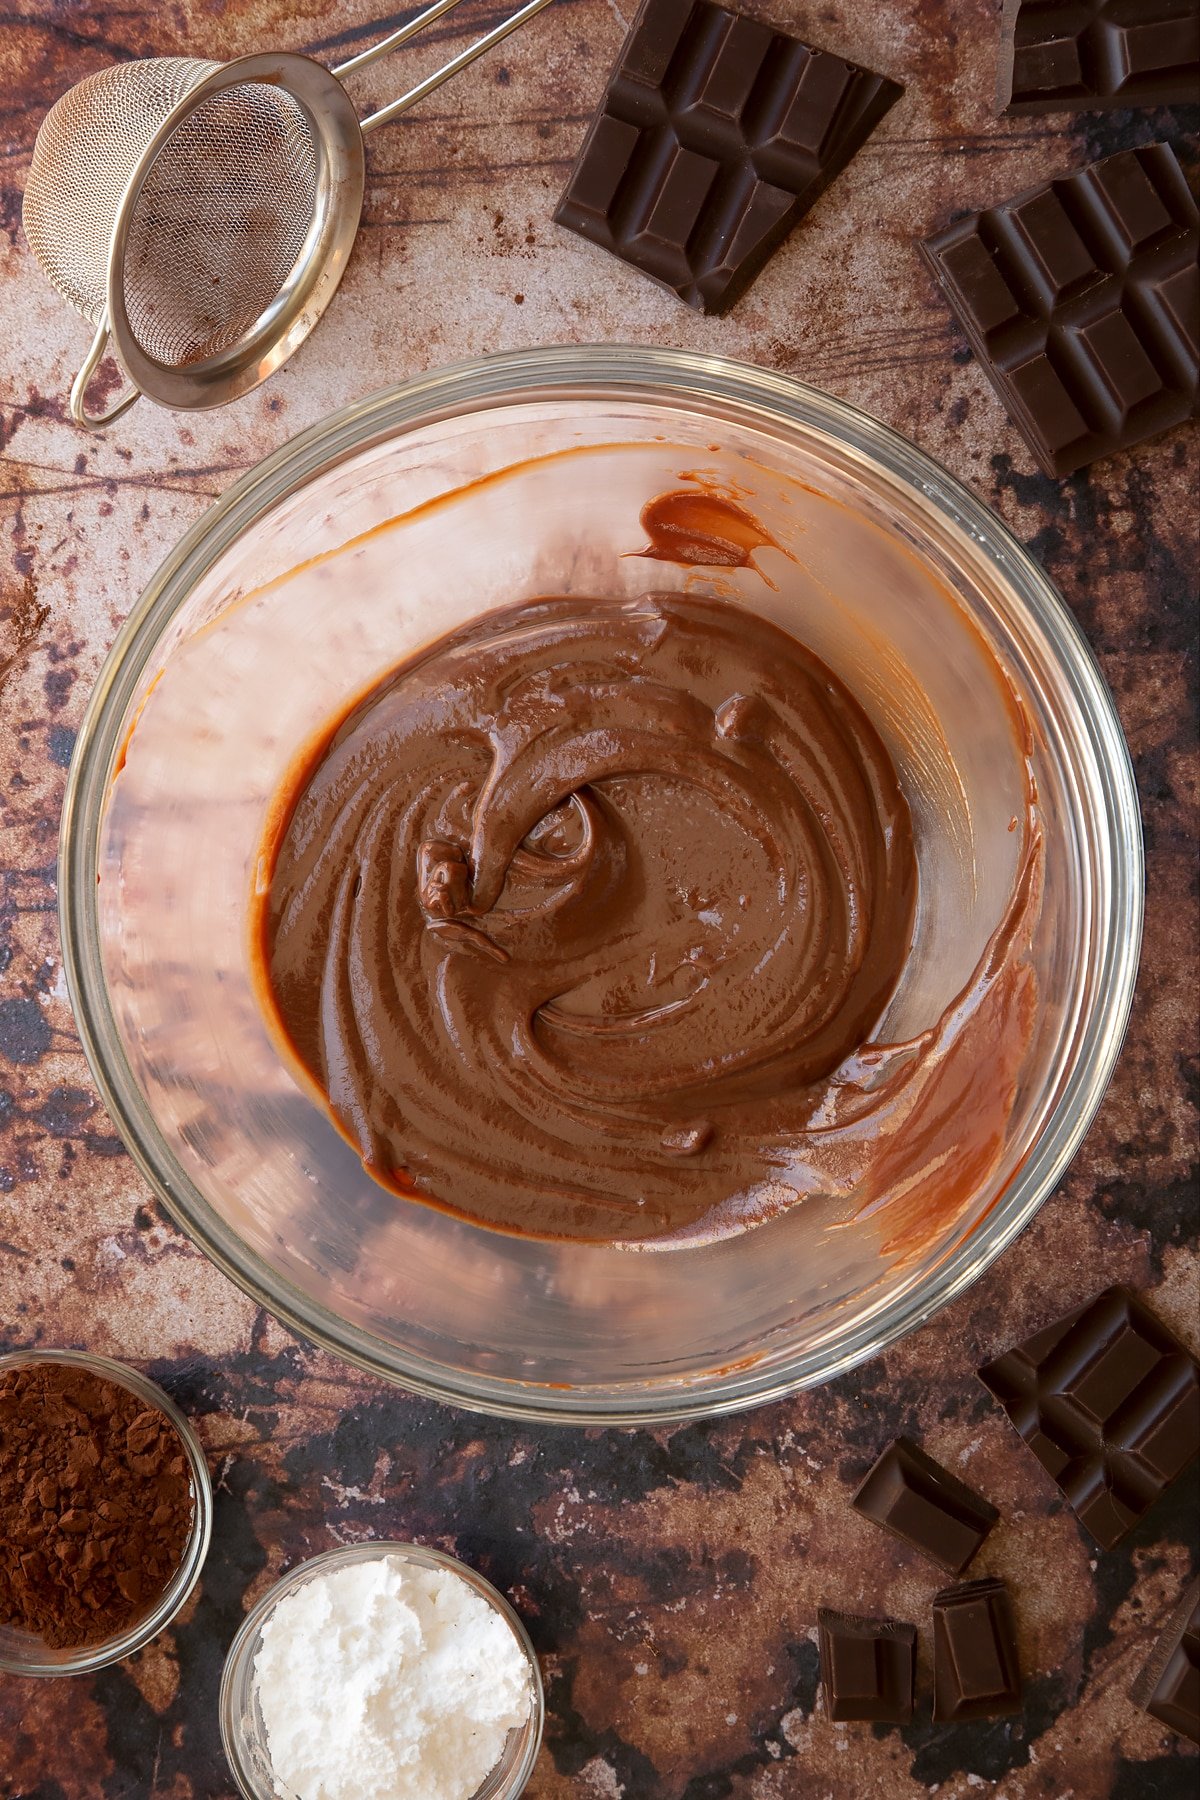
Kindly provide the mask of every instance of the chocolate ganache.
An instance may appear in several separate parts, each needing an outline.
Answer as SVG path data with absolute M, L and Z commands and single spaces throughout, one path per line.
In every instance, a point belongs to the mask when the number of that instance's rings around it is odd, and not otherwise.
M 900 978 L 912 937 L 918 878 L 909 813 L 887 750 L 861 707 L 827 665 L 772 623 L 728 601 L 651 593 L 637 600 L 550 598 L 484 615 L 391 671 L 322 738 L 280 811 L 261 923 L 264 975 L 280 1026 L 373 1176 L 403 1193 L 508 1232 L 613 1242 L 672 1237 L 735 1207 L 774 1173 L 800 1171 L 800 1186 L 854 1182 L 869 1203 L 873 1165 L 890 1181 L 887 1118 L 919 1109 L 927 1087 L 956 1104 L 943 1064 L 963 1033 L 996 1028 L 964 1001 L 916 1046 L 874 1047 L 872 1038 Z M 976 983 L 981 1007 L 994 986 L 995 966 Z M 994 1093 L 1007 1091 L 1001 1054 Z

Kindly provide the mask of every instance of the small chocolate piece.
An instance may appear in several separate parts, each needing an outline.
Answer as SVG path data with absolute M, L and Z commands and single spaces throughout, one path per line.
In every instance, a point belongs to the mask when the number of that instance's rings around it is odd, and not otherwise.
M 862 1618 L 821 1607 L 818 1612 L 820 1662 L 828 1715 L 833 1720 L 862 1720 L 898 1724 L 911 1722 L 914 1703 L 916 1647 L 916 1631 L 913 1625 L 890 1619 Z
M 1116 1544 L 1200 1450 L 1200 1366 L 1141 1300 L 1117 1285 L 980 1369 L 980 1378 L 1002 1404 L 1010 1420 L 1059 1485 L 1082 1522 L 1104 1548 Z
M 852 1504 L 869 1518 L 924 1553 L 953 1574 L 963 1572 L 1000 1515 L 994 1507 L 903 1436 L 885 1450 L 857 1489 Z
M 706 313 L 720 313 L 729 308 L 903 92 L 898 84 L 708 0 L 645 0 L 632 26 L 555 215 L 556 221 L 613 252 Z
M 988 1578 L 948 1588 L 934 1597 L 934 1688 L 934 1722 L 1004 1716 L 1021 1710 L 1021 1680 L 1011 1602 L 1004 1581 Z
M 1056 477 L 1148 439 L 1195 415 L 1200 384 L 1200 341 L 1197 207 L 1169 144 L 1118 153 L 983 212 L 970 214 L 924 242 L 922 249 L 995 389 L 1046 473 Z
M 1200 1744 L 1200 1579 L 1192 1583 L 1161 1635 L 1150 1660 L 1132 1691 L 1132 1698 L 1154 1716 L 1194 1742 Z
M 1191 0 L 1116 0 L 1005 0 L 1001 28 L 998 102 L 1009 115 L 1041 113 L 1084 108 L 1149 106 L 1200 100 L 1200 16 Z

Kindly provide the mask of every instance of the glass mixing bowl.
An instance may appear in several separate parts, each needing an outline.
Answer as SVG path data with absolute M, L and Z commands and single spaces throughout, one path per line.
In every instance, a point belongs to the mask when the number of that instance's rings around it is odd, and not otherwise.
M 347 408 L 269 456 L 216 503 L 163 564 L 121 630 L 83 722 L 68 784 L 62 835 L 62 924 L 67 978 L 92 1072 L 131 1152 L 173 1215 L 229 1276 L 300 1331 L 377 1373 L 458 1404 L 529 1418 L 626 1423 L 732 1410 L 829 1378 L 912 1329 L 975 1279 L 1024 1225 L 1061 1176 L 1098 1104 L 1117 1053 L 1133 990 L 1141 924 L 1142 868 L 1136 789 L 1112 701 L 1081 633 L 1043 574 L 988 509 L 912 445 L 860 412 L 784 376 L 706 356 L 646 349 L 569 347 L 508 354 L 443 370 Z M 1039 993 L 1034 1031 L 997 1161 L 960 1209 L 915 1245 L 893 1245 L 886 1214 L 811 1199 L 740 1235 L 653 1252 L 506 1237 L 382 1190 L 279 1057 L 252 990 L 248 923 L 267 814 L 294 758 L 316 730 L 402 656 L 490 606 L 549 593 L 635 594 L 656 587 L 714 591 L 775 618 L 826 660 L 866 705 L 896 761 L 913 816 L 922 883 L 914 952 L 883 1026 L 893 1040 L 929 1026 L 975 967 L 1013 881 L 1026 779 L 1001 664 L 1028 720 L 1045 846 L 1045 894 L 1032 948 Z M 782 548 L 759 551 L 756 569 L 694 570 L 639 559 L 642 505 L 691 481 L 735 491 Z

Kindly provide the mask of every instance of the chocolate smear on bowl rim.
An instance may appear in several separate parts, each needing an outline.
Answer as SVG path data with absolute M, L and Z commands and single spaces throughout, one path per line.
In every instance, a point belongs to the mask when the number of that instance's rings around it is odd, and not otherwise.
M 678 564 L 685 567 L 748 568 L 762 575 L 754 556 L 759 549 L 775 549 L 790 557 L 756 517 L 731 497 L 700 485 L 696 490 L 684 489 L 665 492 L 648 501 L 640 512 L 640 522 L 650 541 L 646 547 L 634 554 L 640 558 Z

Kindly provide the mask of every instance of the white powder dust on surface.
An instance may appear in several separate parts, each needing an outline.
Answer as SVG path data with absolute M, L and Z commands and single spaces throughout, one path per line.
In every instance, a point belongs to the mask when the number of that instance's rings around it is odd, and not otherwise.
M 263 1629 L 252 1672 L 278 1794 L 294 1800 L 470 1800 L 501 1758 L 509 1730 L 526 1722 L 533 1698 L 525 1655 L 508 1624 L 466 1581 L 450 1570 L 427 1569 L 390 1556 L 327 1569 L 281 1599 Z

